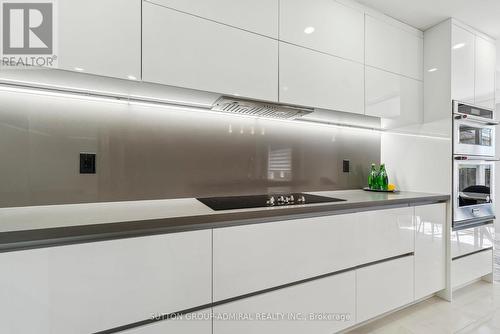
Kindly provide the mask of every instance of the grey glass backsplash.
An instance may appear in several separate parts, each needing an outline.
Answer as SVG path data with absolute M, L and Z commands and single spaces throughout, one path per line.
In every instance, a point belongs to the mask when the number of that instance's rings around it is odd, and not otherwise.
M 364 186 L 370 163 L 380 161 L 380 134 L 372 131 L 247 118 L 181 110 L 12 92 L 0 92 L 0 207 L 171 198 L 323 190 L 352 189 Z M 96 153 L 96 174 L 80 174 L 79 153 Z M 343 160 L 350 160 L 351 173 L 342 172 Z

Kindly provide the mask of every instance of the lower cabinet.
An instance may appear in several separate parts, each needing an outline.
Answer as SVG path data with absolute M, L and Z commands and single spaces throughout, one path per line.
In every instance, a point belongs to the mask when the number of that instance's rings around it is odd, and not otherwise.
M 0 254 L 0 333 L 17 334 L 89 334 L 149 319 L 155 314 L 173 312 L 211 303 L 211 230 L 199 231 L 98 242 L 4 253 Z
M 357 324 L 387 312 L 410 303 L 414 300 L 414 281 L 413 272 L 414 260 L 413 256 L 407 256 L 405 257 L 385 262 L 362 268 L 356 271 L 356 295 L 357 317 Z
M 180 316 L 178 318 L 156 322 L 148 325 L 143 326 L 120 332 L 120 334 L 170 334 L 168 333 L 177 334 L 212 334 L 212 328 L 211 309 L 201 311 Z
M 446 269 L 446 236 L 445 232 L 446 228 L 446 203 L 421 206 L 415 208 L 415 271 L 415 299 L 423 298 L 445 288 Z
M 226 304 L 214 308 L 214 334 L 271 334 L 282 333 L 293 334 L 316 333 L 334 333 L 355 324 L 355 272 L 352 271 L 256 296 Z
M 478 279 L 491 273 L 493 269 L 493 257 L 492 250 L 490 249 L 469 255 L 453 260 L 451 266 L 451 282 L 452 288 L 457 288 Z

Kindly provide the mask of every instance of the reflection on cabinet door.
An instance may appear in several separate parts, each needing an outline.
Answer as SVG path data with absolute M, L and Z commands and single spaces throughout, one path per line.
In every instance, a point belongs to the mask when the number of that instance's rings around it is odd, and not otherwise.
M 454 230 L 451 234 L 451 257 L 453 258 L 472 253 L 484 249 L 494 247 L 494 222 L 490 224 L 466 229 Z
M 64 0 L 57 2 L 59 42 L 58 63 L 59 68 L 72 71 L 78 69 L 87 73 L 126 79 L 130 76 L 140 79 L 141 75 L 141 0 Z
M 169 313 L 211 303 L 211 230 L 200 231 L 99 242 L 6 253 L 0 254 L 0 311 L 1 316 L 0 333 L 19 334 L 88 334 L 148 319 L 159 313 Z
M 487 250 L 481 252 L 466 256 L 452 261 L 451 268 L 451 280 L 452 288 L 457 288 L 489 274 L 492 273 L 493 267 L 493 250 Z
M 366 81 L 366 114 L 371 116 L 382 117 L 382 124 L 384 128 L 394 128 L 405 125 L 414 124 L 420 124 L 423 120 L 423 82 L 370 67 L 366 67 L 365 77 Z
M 476 49 L 475 60 L 475 105 L 493 109 L 495 108 L 495 85 L 496 63 L 496 46 L 492 43 L 476 35 L 475 51 Z
M 355 273 L 353 271 L 298 285 L 237 301 L 214 308 L 214 334 L 273 334 L 282 333 L 293 334 L 316 333 L 334 333 L 353 325 L 355 320 Z M 249 320 L 219 320 L 232 315 L 240 315 L 254 317 Z M 259 314 L 262 318 L 268 315 L 283 316 L 274 320 L 265 318 L 255 319 Z M 331 318 L 314 318 L 314 316 L 329 316 Z
M 423 38 L 392 25 L 367 15 L 366 16 L 365 34 L 366 38 L 365 45 L 366 64 L 419 80 L 423 80 Z
M 174 9 L 219 22 L 225 24 L 278 39 L 278 0 L 182 0 L 148 0 L 151 2 Z
M 183 315 L 171 320 L 166 320 L 153 323 L 149 325 L 139 327 L 121 332 L 119 334 L 212 334 L 211 309 Z
M 446 242 L 445 238 L 446 220 L 446 203 L 420 206 L 415 208 L 416 224 L 415 259 L 415 299 L 423 298 L 445 288 L 445 249 Z
M 364 114 L 364 74 L 363 65 L 355 62 L 324 54 L 285 43 L 280 43 L 280 102 L 308 106 L 360 114 Z
M 451 81 L 452 91 L 452 99 L 468 103 L 474 104 L 474 85 L 475 76 L 474 72 L 475 43 L 475 36 L 470 32 L 462 28 L 452 24 L 452 38 L 451 51 L 452 77 Z
M 253 98 L 273 101 L 277 101 L 278 42 L 272 39 L 172 10 L 157 5 L 144 2 L 143 9 L 143 80 L 156 83 Z
M 359 259 L 360 263 L 367 263 L 400 255 L 410 253 L 414 251 L 414 226 L 413 221 L 414 207 L 399 208 L 384 210 L 370 211 L 359 213 L 358 231 L 356 234 L 356 240 L 359 244 Z
M 404 305 L 412 302 L 414 299 L 413 256 L 409 256 L 402 258 L 359 269 L 356 273 L 356 290 L 357 322 L 359 323 Z
M 357 215 L 353 214 L 347 214 L 285 221 L 261 224 L 215 229 L 213 235 L 214 300 L 217 301 L 257 291 L 352 267 L 359 265 L 358 246 L 354 241 L 360 236 L 355 234 L 356 229 Z
M 341 57 L 364 63 L 364 15 L 362 12 L 352 9 L 334 1 L 328 0 L 302 1 L 304 0 L 280 0 L 280 40 L 303 46 Z

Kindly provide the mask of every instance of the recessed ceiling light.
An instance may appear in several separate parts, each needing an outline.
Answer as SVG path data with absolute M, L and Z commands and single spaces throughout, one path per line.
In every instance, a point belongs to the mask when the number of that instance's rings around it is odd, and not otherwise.
M 429 72 L 434 72 L 438 70 L 437 68 L 432 68 L 427 71 Z
M 308 34 L 312 34 L 315 30 L 315 28 L 311 26 L 308 26 L 310 27 L 306 27 L 304 30 L 304 33 Z
M 132 75 L 128 75 L 127 78 L 130 80 L 137 80 L 137 77 L 136 77 Z
M 462 48 L 467 44 L 463 43 L 457 43 L 459 44 L 456 44 L 451 48 L 455 50 L 458 49 Z
M 79 72 L 83 72 L 84 70 L 84 69 L 80 67 L 76 67 L 73 69 Z

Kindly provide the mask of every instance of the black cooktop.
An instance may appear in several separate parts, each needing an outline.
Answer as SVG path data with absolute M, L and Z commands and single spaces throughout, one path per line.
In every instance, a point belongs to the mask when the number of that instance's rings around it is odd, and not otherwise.
M 342 199 L 299 193 L 294 193 L 290 194 L 255 195 L 245 196 L 214 197 L 206 198 L 198 198 L 196 199 L 216 211 L 237 209 L 256 208 L 278 206 L 288 206 L 321 203 L 326 203 L 346 201 Z

